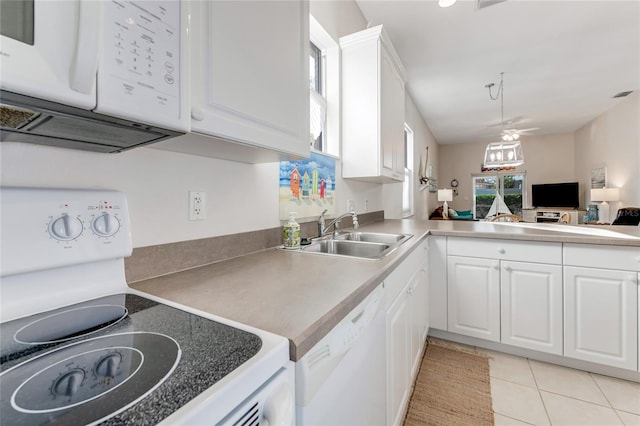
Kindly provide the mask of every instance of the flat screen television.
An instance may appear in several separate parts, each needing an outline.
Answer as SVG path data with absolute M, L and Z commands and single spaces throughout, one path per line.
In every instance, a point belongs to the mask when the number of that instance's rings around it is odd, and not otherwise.
M 579 208 L 579 193 L 578 182 L 567 182 L 565 183 L 535 184 L 532 185 L 532 203 L 533 207 L 545 207 L 568 208 Z

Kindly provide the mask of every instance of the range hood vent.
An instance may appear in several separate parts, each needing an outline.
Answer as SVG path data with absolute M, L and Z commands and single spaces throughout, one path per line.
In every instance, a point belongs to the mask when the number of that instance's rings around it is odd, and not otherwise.
M 0 94 L 0 142 L 21 142 L 107 153 L 117 152 L 179 136 L 185 133 L 142 124 L 93 112 L 2 90 Z

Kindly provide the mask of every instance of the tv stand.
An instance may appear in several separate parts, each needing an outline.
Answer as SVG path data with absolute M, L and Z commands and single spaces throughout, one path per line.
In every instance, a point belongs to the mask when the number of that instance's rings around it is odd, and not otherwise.
M 523 218 L 525 222 L 542 223 L 558 223 L 563 213 L 568 213 L 570 217 L 569 216 L 568 224 L 576 225 L 583 222 L 583 218 L 586 213 L 586 210 L 575 209 L 571 208 L 548 208 L 540 207 L 538 208 L 533 208 L 523 209 L 522 212 Z

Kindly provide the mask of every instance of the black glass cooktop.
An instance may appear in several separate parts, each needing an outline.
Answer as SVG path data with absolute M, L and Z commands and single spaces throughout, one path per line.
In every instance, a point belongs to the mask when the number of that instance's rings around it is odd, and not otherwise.
M 141 425 L 158 423 L 256 354 L 262 346 L 260 338 L 254 334 L 194 315 L 135 295 L 121 294 L 101 298 L 9 322 L 0 325 L 0 416 L 3 424 L 22 425 L 56 424 L 75 425 L 96 424 L 113 425 L 132 424 Z

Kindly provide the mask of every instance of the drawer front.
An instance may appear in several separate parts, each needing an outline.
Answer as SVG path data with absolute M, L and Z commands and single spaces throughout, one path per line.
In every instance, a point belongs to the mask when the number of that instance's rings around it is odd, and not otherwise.
M 447 243 L 447 253 L 450 255 L 487 258 L 503 260 L 519 261 L 539 263 L 556 264 L 562 264 L 562 244 L 560 243 L 529 241 L 519 241 L 477 238 L 449 237 Z
M 564 264 L 566 265 L 608 269 L 613 269 L 635 271 L 640 271 L 640 247 L 630 247 L 603 245 L 573 244 L 564 244 Z
M 387 308 L 389 308 L 417 270 L 420 269 L 421 265 L 427 261 L 428 257 L 428 244 L 426 240 L 413 249 L 413 250 L 405 259 L 384 281 L 387 294 Z

